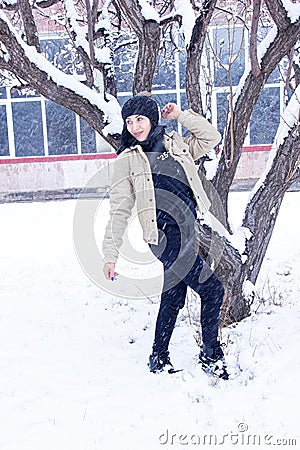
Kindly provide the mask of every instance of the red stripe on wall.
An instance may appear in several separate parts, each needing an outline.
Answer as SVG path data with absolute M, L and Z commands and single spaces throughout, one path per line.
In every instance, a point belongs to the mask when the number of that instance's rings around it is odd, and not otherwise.
M 253 145 L 251 146 L 244 146 L 243 148 L 243 152 L 255 152 L 268 151 L 270 150 L 272 146 L 270 145 Z
M 0 164 L 10 164 L 27 163 L 46 162 L 50 162 L 80 160 L 84 160 L 107 159 L 113 159 L 116 157 L 116 153 L 103 153 L 99 154 L 94 154 L 68 155 L 52 156 L 30 157 L 26 157 L 4 158 L 5 159 L 0 158 Z
M 0 164 L 14 164 L 25 163 L 48 162 L 67 161 L 105 159 L 112 159 L 116 158 L 116 153 L 100 153 L 98 154 L 65 155 L 53 156 L 29 157 L 2 158 L 0 158 Z M 271 149 L 271 145 L 255 145 L 251 146 L 243 146 L 243 152 L 257 152 L 268 151 Z

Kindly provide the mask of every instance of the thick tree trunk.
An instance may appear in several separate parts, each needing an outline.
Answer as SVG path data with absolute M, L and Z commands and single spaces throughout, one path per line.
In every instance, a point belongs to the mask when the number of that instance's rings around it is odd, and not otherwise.
M 256 281 L 270 241 L 283 198 L 287 190 L 296 179 L 300 179 L 300 151 L 299 120 L 277 151 L 276 155 L 273 160 L 272 165 L 264 181 L 255 193 L 247 206 L 242 226 L 250 231 L 251 236 L 246 242 L 246 248 L 245 252 L 246 260 L 242 261 L 241 255 L 227 240 L 221 237 L 206 226 L 200 227 L 199 245 L 203 256 L 210 265 L 213 261 L 216 273 L 225 286 L 225 297 L 222 312 L 222 324 L 226 325 L 241 320 L 249 314 L 252 299 L 244 291 L 244 284 L 247 280 L 254 285 Z
M 201 59 L 206 36 L 207 32 L 207 28 L 212 17 L 217 0 L 207 0 L 203 3 L 201 15 L 197 18 L 194 26 L 190 43 L 187 49 L 186 74 L 187 96 L 189 106 L 195 111 L 201 114 L 203 113 L 203 108 L 201 94 L 201 87 L 200 83 L 201 75 Z
M 242 289 L 244 280 L 243 267 L 241 256 L 238 251 L 224 238 L 220 236 L 206 225 L 200 226 L 199 231 L 198 242 L 201 255 L 207 264 L 214 268 L 214 271 L 223 284 L 225 289 L 225 296 L 222 309 L 221 318 L 221 325 L 225 326 L 231 323 L 239 321 L 249 315 L 250 309 L 249 299 L 245 297 Z
M 154 21 L 146 21 L 143 26 L 142 34 L 138 35 L 139 44 L 137 61 L 135 70 L 133 88 L 133 93 L 136 94 L 142 91 L 146 91 L 151 92 L 153 78 L 157 62 L 160 44 L 160 28 L 158 23 Z
M 28 45 L 33 46 L 40 52 L 40 47 L 38 33 L 36 25 L 33 14 L 32 8 L 28 0 L 18 0 L 17 3 L 22 19 L 24 27 L 26 37 Z
M 254 284 L 256 282 L 276 221 L 284 195 L 296 178 L 300 179 L 300 171 L 299 167 L 300 159 L 300 138 L 298 128 L 300 123 L 298 122 L 282 145 L 280 146 L 272 163 L 272 166 L 263 182 L 248 204 L 243 222 L 243 226 L 248 228 L 252 232 L 252 237 L 247 243 L 248 257 L 244 272 L 246 277 Z
M 143 91 L 151 92 L 153 77 L 155 71 L 160 45 L 160 24 L 154 20 L 146 20 L 141 12 L 141 6 L 137 0 L 116 0 L 116 2 L 126 20 L 138 37 L 138 55 L 135 70 L 133 84 L 133 94 Z

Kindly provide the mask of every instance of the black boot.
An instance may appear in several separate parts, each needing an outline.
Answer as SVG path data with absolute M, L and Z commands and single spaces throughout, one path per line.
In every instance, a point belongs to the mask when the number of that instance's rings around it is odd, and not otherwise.
M 169 372 L 170 373 L 172 373 L 174 369 L 169 357 L 168 353 L 165 355 L 154 354 L 150 355 L 149 360 L 148 366 L 150 370 L 150 372 L 155 373 L 161 372 L 165 370 Z
M 215 376 L 225 380 L 229 380 L 229 377 L 223 351 L 219 342 L 212 347 L 210 347 L 204 344 L 201 346 L 201 350 L 199 356 L 199 361 L 202 365 L 202 369 L 207 373 Z

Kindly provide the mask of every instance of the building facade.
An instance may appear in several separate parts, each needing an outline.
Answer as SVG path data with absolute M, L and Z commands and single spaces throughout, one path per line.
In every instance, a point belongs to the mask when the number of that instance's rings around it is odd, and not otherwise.
M 87 123 L 73 112 L 44 98 L 34 90 L 21 91 L 1 85 L 0 91 L 0 195 L 4 198 L 12 198 L 20 193 L 49 192 L 61 192 L 63 196 L 74 195 L 85 186 L 96 171 L 101 169 L 102 179 L 95 181 L 94 189 L 104 193 L 108 188 L 115 152 Z M 229 80 L 227 66 L 230 59 L 234 59 L 231 69 L 232 87 L 236 87 L 249 64 L 249 32 L 241 27 L 236 27 L 230 31 L 222 25 L 210 26 L 209 37 L 206 49 L 206 63 L 212 83 L 209 89 L 211 93 L 209 117 L 222 134 L 224 129 L 228 107 Z M 284 83 L 277 68 L 267 82 L 252 115 L 241 159 L 236 176 L 236 180 L 253 180 L 258 178 L 263 171 L 279 122 L 284 103 Z M 179 51 L 174 51 L 171 47 L 158 62 L 153 82 L 153 95 L 161 107 L 167 102 L 176 102 L 184 110 L 187 106 L 185 87 L 185 59 L 184 44 L 177 35 Z M 48 30 L 41 37 L 41 50 L 50 61 L 67 73 L 74 71 L 74 56 L 69 40 L 60 34 L 54 34 Z M 131 95 L 133 64 L 137 44 L 133 44 L 125 52 L 116 53 L 115 69 L 119 99 L 121 104 Z M 261 38 L 269 30 L 261 29 Z M 177 123 L 168 124 L 177 128 Z

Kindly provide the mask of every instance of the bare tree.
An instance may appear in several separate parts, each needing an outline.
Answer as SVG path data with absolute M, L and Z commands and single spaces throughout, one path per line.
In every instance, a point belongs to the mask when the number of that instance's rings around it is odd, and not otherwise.
M 141 11 L 138 0 L 116 0 L 116 4 L 126 19 L 128 23 L 137 36 L 138 40 L 138 53 L 134 76 L 133 93 L 135 94 L 144 90 L 145 91 L 151 92 L 153 76 L 156 66 L 160 44 L 160 32 L 159 17 L 157 12 L 157 20 L 151 18 L 146 20 Z
M 186 44 L 186 73 L 187 95 L 189 106 L 201 113 L 205 110 L 201 93 L 203 89 L 203 56 L 210 23 L 218 17 L 232 14 L 250 29 L 250 69 L 245 73 L 237 87 L 231 86 L 229 97 L 230 108 L 218 163 L 214 160 L 201 165 L 201 176 L 209 194 L 217 193 L 218 201 L 212 201 L 212 211 L 232 235 L 228 215 L 228 195 L 240 160 L 249 122 L 255 105 L 269 76 L 284 57 L 289 57 L 286 90 L 292 88 L 293 95 L 282 118 L 280 127 L 270 155 L 268 169 L 254 190 L 247 205 L 240 231 L 244 237 L 244 247 L 242 251 L 233 245 L 233 239 L 222 238 L 211 226 L 201 226 L 200 243 L 202 254 L 214 260 L 216 271 L 226 287 L 226 298 L 223 317 L 225 323 L 242 320 L 249 312 L 254 290 L 248 289 L 255 284 L 268 246 L 284 194 L 294 181 L 300 178 L 299 97 L 299 67 L 293 55 L 299 51 L 300 20 L 291 19 L 280 0 L 258 0 L 238 2 L 207 0 L 184 1 L 189 8 L 189 27 L 186 26 L 186 16 L 180 0 L 157 0 L 152 2 L 133 0 L 80 1 L 72 0 L 42 0 L 33 4 L 27 0 L 19 0 L 14 4 L 3 0 L 0 9 L 0 69 L 20 86 L 30 86 L 46 97 L 74 111 L 82 117 L 114 147 L 118 147 L 121 128 L 120 109 L 116 100 L 117 86 L 114 71 L 114 58 L 119 50 L 135 45 L 135 64 L 132 76 L 132 92 L 136 93 L 143 90 L 151 91 L 158 58 L 162 49 L 166 30 L 170 30 L 170 36 L 177 32 L 184 33 Z M 84 74 L 84 80 L 65 74 L 47 60 L 41 51 L 37 18 L 40 14 L 55 20 L 60 31 L 69 37 Z M 266 14 L 262 7 L 267 8 L 270 31 L 266 41 L 257 47 L 257 26 Z M 211 163 L 217 168 L 209 184 L 206 179 L 205 171 Z M 233 14 L 232 5 L 236 8 Z

